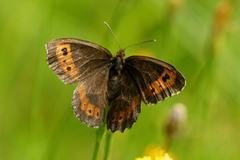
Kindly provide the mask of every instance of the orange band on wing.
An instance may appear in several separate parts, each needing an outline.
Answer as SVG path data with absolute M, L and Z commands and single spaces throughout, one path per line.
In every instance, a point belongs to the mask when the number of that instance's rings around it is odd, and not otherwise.
M 118 114 L 118 122 L 123 122 L 125 119 L 125 111 L 120 111 Z
M 85 111 L 85 113 L 89 116 L 93 116 L 94 107 L 96 107 L 90 103 L 89 102 Z
M 85 111 L 85 113 L 89 116 L 93 116 L 97 119 L 101 118 L 100 117 L 100 109 L 99 107 L 95 107 L 95 105 L 94 105 L 89 102 L 89 98 L 87 98 L 85 89 L 85 85 L 82 84 L 78 91 L 79 96 L 80 94 L 79 98 L 81 102 L 81 104 L 80 109 L 84 111 Z
M 150 96 L 155 95 L 161 92 L 168 87 L 170 87 L 174 85 L 175 83 L 176 76 L 176 72 L 173 72 L 167 69 L 164 69 L 164 71 L 158 79 L 159 80 L 157 80 L 153 82 L 144 90 L 144 94 L 149 96 L 150 94 Z
M 79 71 L 77 70 L 72 57 L 72 53 L 71 51 L 70 44 L 57 44 L 56 47 L 56 55 L 58 59 L 61 64 L 61 68 L 65 71 L 65 73 L 75 78 L 77 78 L 77 77 L 79 73 Z
M 114 112 L 111 120 L 113 122 L 115 122 L 117 119 L 118 112 Z
M 95 106 L 94 117 L 98 119 L 100 118 L 100 108 L 96 107 Z
M 133 100 L 131 102 L 129 106 L 127 106 L 126 110 L 120 111 L 116 111 L 114 112 L 112 117 L 111 122 L 116 122 L 114 121 L 122 122 L 130 118 L 131 118 L 131 114 L 136 107 L 137 106 L 139 105 L 139 100 L 137 96 L 135 96 Z

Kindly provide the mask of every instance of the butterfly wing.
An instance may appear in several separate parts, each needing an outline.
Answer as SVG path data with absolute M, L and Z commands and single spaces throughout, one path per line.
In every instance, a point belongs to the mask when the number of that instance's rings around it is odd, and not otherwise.
M 58 76 L 61 80 L 68 84 L 71 84 L 79 81 L 80 82 L 74 92 L 72 104 L 75 115 L 78 118 L 84 123 L 91 127 L 99 127 L 102 123 L 104 119 L 105 115 L 105 107 L 107 104 L 106 96 L 108 79 L 109 75 L 109 71 L 111 67 L 111 63 L 109 63 L 109 60 L 112 56 L 110 52 L 106 49 L 96 44 L 90 42 L 77 39 L 69 38 L 61 38 L 50 41 L 46 44 L 47 54 L 47 61 L 49 65 Z
M 107 128 L 111 130 L 113 132 L 117 131 L 124 132 L 125 129 L 130 128 L 132 127 L 133 123 L 135 123 L 141 110 L 141 98 L 140 91 L 137 85 L 130 72 L 125 68 L 123 68 L 123 70 L 122 74 L 119 78 L 119 80 L 114 80 L 118 83 L 114 84 L 110 84 L 115 82 L 111 82 L 111 77 L 109 81 L 109 86 L 115 86 L 116 90 L 115 89 L 115 93 L 111 93 L 111 95 L 114 95 L 110 100 L 109 104 L 110 108 L 108 112 L 107 119 Z
M 168 97 L 172 97 L 171 96 L 179 93 L 184 87 L 186 83 L 185 79 L 181 73 L 174 67 L 171 65 L 167 63 L 153 58 L 141 56 L 130 56 L 132 57 L 128 57 L 125 61 L 125 66 L 130 72 L 137 84 L 139 89 L 141 90 L 141 97 L 145 104 L 149 104 L 150 103 L 155 104 L 160 101 L 162 101 Z
M 47 60 L 48 64 L 58 76 L 59 78 L 67 84 L 75 83 L 79 81 L 84 78 L 89 77 L 93 75 L 96 69 L 103 67 L 108 60 L 112 57 L 111 53 L 106 49 L 98 45 L 91 42 L 81 40 L 72 38 L 58 38 L 60 39 L 55 39 L 51 41 L 46 44 L 47 56 Z
M 107 90 L 107 85 L 109 76 L 109 72 L 110 64 L 106 64 L 106 66 L 100 70 L 96 71 L 94 75 L 90 78 L 82 80 L 78 85 L 74 92 L 72 104 L 74 112 L 76 117 L 81 120 L 81 122 L 86 124 L 90 127 L 100 127 L 105 117 L 105 108 L 107 104 L 106 94 Z

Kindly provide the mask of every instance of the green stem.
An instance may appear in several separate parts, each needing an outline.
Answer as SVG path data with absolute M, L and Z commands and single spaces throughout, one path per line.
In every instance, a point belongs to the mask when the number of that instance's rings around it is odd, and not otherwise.
M 100 127 L 96 132 L 96 140 L 95 147 L 92 160 L 97 160 L 99 151 L 100 143 L 103 135 L 106 129 L 106 124 L 104 121 L 103 123 Z
M 102 160 L 108 160 L 110 153 L 112 142 L 113 133 L 111 131 L 107 131 L 106 135 L 105 150 L 104 155 L 104 159 Z

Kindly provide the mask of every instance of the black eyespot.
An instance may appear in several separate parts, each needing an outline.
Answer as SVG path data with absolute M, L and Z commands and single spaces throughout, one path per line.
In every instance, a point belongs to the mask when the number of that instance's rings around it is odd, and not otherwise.
M 167 73 L 165 76 L 166 79 L 170 79 L 170 77 Z
M 119 120 L 122 120 L 122 116 L 121 117 L 120 115 Z
M 66 61 L 67 60 L 62 61 L 65 63 Z
M 67 70 L 70 71 L 71 69 L 71 67 L 67 67 Z
M 91 113 L 91 110 L 87 111 L 90 113 Z
M 67 52 L 67 48 L 64 48 L 60 51 Z
M 115 116 L 113 116 L 112 119 L 113 121 L 115 118 Z
M 97 118 L 99 116 L 99 112 L 97 112 Z
M 152 87 L 151 92 L 154 93 L 155 91 L 154 87 L 153 89 Z
M 162 79 L 165 83 L 167 79 L 166 78 L 166 77 L 162 77 Z

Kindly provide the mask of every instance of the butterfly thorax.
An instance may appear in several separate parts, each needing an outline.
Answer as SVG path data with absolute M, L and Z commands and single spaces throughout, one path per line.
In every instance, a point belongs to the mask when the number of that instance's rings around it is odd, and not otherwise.
M 124 49 L 120 49 L 117 53 L 113 58 L 112 60 L 115 72 L 117 75 L 121 75 L 123 67 L 125 63 L 125 57 L 124 59 L 125 54 L 125 50 Z

